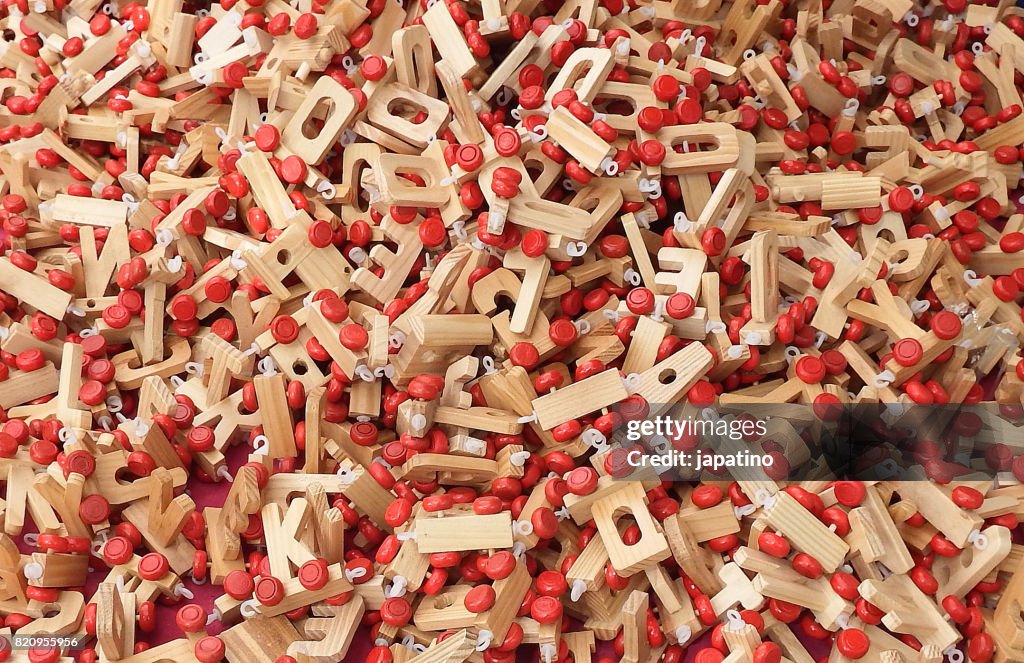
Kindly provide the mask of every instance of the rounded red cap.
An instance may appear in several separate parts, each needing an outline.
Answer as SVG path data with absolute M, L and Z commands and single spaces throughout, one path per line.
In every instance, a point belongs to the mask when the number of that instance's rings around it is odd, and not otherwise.
M 262 605 L 272 606 L 278 604 L 284 599 L 285 591 L 283 584 L 278 578 L 271 576 L 262 576 L 255 584 L 255 597 Z
M 201 631 L 205 628 L 207 617 L 206 611 L 200 606 L 196 604 L 186 604 L 178 610 L 175 619 L 176 623 L 181 630 L 186 633 L 193 633 Z
M 194 647 L 194 653 L 196 658 L 202 663 L 219 663 L 224 658 L 225 650 L 225 646 L 223 642 L 219 637 L 213 636 L 205 636 L 197 641 Z
M 86 497 L 79 503 L 79 515 L 82 521 L 88 525 L 96 525 L 104 522 L 110 517 L 110 506 L 107 500 L 101 495 L 94 494 Z M 124 563 L 117 560 L 115 563 Z M 130 560 L 130 553 L 128 557 Z
M 126 563 L 131 559 L 134 553 L 132 544 L 124 537 L 119 536 L 108 539 L 103 548 L 102 553 L 105 560 L 112 565 L 118 565 Z
M 962 323 L 959 317 L 955 313 L 948 311 L 940 311 L 931 316 L 930 321 L 930 325 L 931 329 L 936 336 L 943 340 L 951 340 L 960 334 L 962 327 Z
M 330 224 L 324 220 L 315 220 L 310 225 L 308 229 L 308 236 L 312 244 L 318 248 L 324 248 L 330 246 L 333 241 L 334 235 L 334 231 Z
M 69 473 L 74 472 L 82 475 L 86 477 L 90 476 L 95 470 L 96 465 L 95 458 L 87 451 L 80 449 L 67 454 L 65 458 L 65 466 Z
M 140 560 L 138 567 L 139 576 L 146 580 L 158 580 L 168 573 L 169 569 L 169 564 L 167 559 L 163 554 L 157 553 L 149 553 Z
M 311 560 L 301 565 L 298 571 L 298 578 L 301 585 L 308 590 L 316 590 L 325 586 L 329 579 L 329 574 L 327 566 L 325 562 L 321 560 Z
M 275 340 L 279 343 L 286 344 L 291 343 L 297 339 L 300 331 L 298 323 L 289 315 L 278 315 L 271 323 L 270 330 Z
M 518 153 L 522 145 L 521 140 L 517 132 L 511 129 L 506 129 L 498 132 L 494 137 L 494 146 L 499 155 L 505 157 L 509 157 Z
M 892 352 L 894 360 L 902 366 L 907 367 L 913 366 L 919 363 L 923 357 L 923 348 L 918 340 L 911 338 L 906 338 L 898 341 L 893 345 Z
M 244 600 L 252 596 L 255 586 L 255 582 L 252 577 L 246 571 L 238 570 L 234 570 L 226 575 L 223 586 L 225 593 L 237 600 Z

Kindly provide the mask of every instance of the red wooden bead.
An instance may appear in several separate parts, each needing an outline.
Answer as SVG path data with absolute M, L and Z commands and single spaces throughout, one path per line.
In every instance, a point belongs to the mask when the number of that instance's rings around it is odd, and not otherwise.
M 787 558 L 791 550 L 790 542 L 782 536 L 769 531 L 765 531 L 760 534 L 757 539 L 758 549 L 773 557 L 782 558 Z
M 470 612 L 476 614 L 486 612 L 493 607 L 496 599 L 496 594 L 494 588 L 489 585 L 477 585 L 470 590 L 464 597 L 464 606 Z
M 858 628 L 849 628 L 840 631 L 836 638 L 836 647 L 845 657 L 853 659 L 859 659 L 866 655 L 870 647 L 870 640 L 864 631 Z

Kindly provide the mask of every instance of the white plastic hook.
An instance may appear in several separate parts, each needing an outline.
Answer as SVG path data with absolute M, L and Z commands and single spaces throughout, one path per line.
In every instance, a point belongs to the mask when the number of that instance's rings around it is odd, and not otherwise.
M 345 486 L 352 484 L 357 478 L 357 476 L 355 472 L 349 468 L 343 466 L 338 469 L 336 473 L 340 483 Z
M 971 287 L 976 287 L 982 283 L 982 279 L 977 278 L 977 273 L 973 270 L 967 270 L 963 271 L 963 278 L 965 282 Z
M 532 522 L 525 520 L 515 520 L 512 524 L 513 535 L 529 536 L 533 533 L 534 529 Z
M 958 649 L 953 645 L 951 645 L 942 651 L 948 663 L 963 663 L 964 659 L 964 653 Z
M 367 575 L 368 572 L 366 568 L 362 567 L 356 567 L 352 569 L 345 569 L 344 574 L 346 578 L 351 582 L 358 579 L 362 578 Z
M 599 453 L 607 448 L 607 438 L 602 432 L 595 428 L 588 428 L 581 436 L 583 441 Z
M 509 461 L 511 464 L 517 467 L 523 467 L 531 455 L 531 452 L 524 450 L 510 454 Z
M 588 246 L 585 242 L 569 242 L 566 246 L 566 254 L 572 257 L 580 257 L 586 254 Z
M 719 321 L 708 320 L 705 325 L 705 329 L 706 333 L 714 334 L 718 334 L 725 333 L 727 329 L 727 325 L 723 322 Z
M 974 547 L 978 550 L 984 550 L 988 544 L 988 537 L 978 530 L 973 530 L 968 537 L 968 541 L 974 544 Z
M 684 212 L 680 211 L 673 216 L 673 225 L 675 230 L 679 232 L 690 232 L 693 228 L 695 224 L 687 218 Z
M 726 628 L 733 632 L 741 630 L 746 624 L 740 614 L 737 610 L 726 610 L 727 625 Z
M 396 575 L 392 580 L 391 585 L 386 588 L 384 593 L 387 598 L 396 598 L 404 596 L 407 592 L 408 579 L 401 575 Z
M 896 378 L 894 374 L 891 370 L 886 369 L 873 377 L 873 386 L 877 388 L 884 388 L 889 386 Z
M 682 625 L 677 628 L 675 632 L 676 640 L 679 645 L 683 645 L 687 643 L 692 636 L 692 629 L 686 625 Z
M 490 647 L 494 637 L 493 633 L 487 629 L 483 629 L 478 632 L 475 650 L 479 652 L 485 651 Z
M 276 363 L 272 357 L 267 356 L 262 358 L 261 358 L 257 365 L 259 371 L 265 376 L 274 376 L 277 372 Z
M 491 375 L 496 373 L 496 363 L 494 358 L 490 356 L 484 356 L 481 360 L 481 365 L 484 371 L 484 375 Z
M 757 507 L 753 504 L 746 504 L 746 505 L 734 507 L 734 514 L 738 520 L 751 515 L 755 512 Z
M 244 617 L 254 617 L 259 615 L 259 602 L 255 599 L 249 599 L 241 603 L 240 610 L 240 614 Z
M 572 602 L 577 602 L 587 590 L 586 583 L 580 579 L 574 580 L 570 590 L 570 598 Z
M 190 600 L 194 598 L 194 593 L 190 590 L 182 585 L 178 584 L 180 585 L 175 586 L 173 591 L 174 595 Z
M 642 281 L 641 275 L 635 270 L 631 268 L 628 268 L 624 271 L 623 276 L 624 280 L 634 286 L 639 286 Z
M 264 435 L 256 435 L 252 441 L 253 453 L 259 455 L 268 455 L 270 451 L 269 439 Z

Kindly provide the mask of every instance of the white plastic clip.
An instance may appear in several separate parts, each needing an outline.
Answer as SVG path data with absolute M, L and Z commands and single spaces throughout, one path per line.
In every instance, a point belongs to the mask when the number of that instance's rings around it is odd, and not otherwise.
M 525 451 L 521 451 L 512 453 L 509 458 L 509 462 L 514 466 L 519 467 L 523 467 L 531 456 L 531 452 L 523 450 Z
M 586 254 L 588 246 L 585 242 L 569 242 L 566 246 L 565 253 L 571 257 L 580 257 Z
M 586 583 L 580 579 L 574 580 L 570 590 L 570 598 L 572 602 L 577 602 L 587 590 Z
M 984 550 L 988 544 L 988 537 L 978 530 L 973 530 L 968 537 L 968 541 L 972 543 L 977 550 Z
M 896 378 L 894 374 L 891 370 L 887 369 L 877 374 L 873 379 L 873 386 L 877 388 L 884 388 L 889 386 Z

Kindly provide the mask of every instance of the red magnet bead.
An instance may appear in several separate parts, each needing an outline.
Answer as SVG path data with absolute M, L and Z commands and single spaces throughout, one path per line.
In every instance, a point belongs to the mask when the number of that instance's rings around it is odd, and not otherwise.
M 225 578 L 223 586 L 225 593 L 237 600 L 244 600 L 251 597 L 255 588 L 255 582 L 252 577 L 248 572 L 241 570 L 233 570 Z
M 984 501 L 984 497 L 981 492 L 968 486 L 959 486 L 953 490 L 951 497 L 953 501 L 962 508 L 971 510 L 975 510 L 981 507 Z
M 408 624 L 412 616 L 412 607 L 406 599 L 399 597 L 391 597 L 386 599 L 381 606 L 380 611 L 381 619 L 386 623 L 392 626 L 399 627 Z
M 381 56 L 371 55 L 364 60 L 360 65 L 360 71 L 367 80 L 374 81 L 381 80 L 387 73 L 387 63 Z
M 821 382 L 825 377 L 827 373 L 825 365 L 819 357 L 804 356 L 799 359 L 796 364 L 795 371 L 798 378 L 802 381 L 808 384 L 816 384 Z
M 518 133 L 512 129 L 501 129 L 494 136 L 494 146 L 499 155 L 506 157 L 510 157 L 515 155 L 520 151 L 522 144 Z
M 914 366 L 923 360 L 923 348 L 918 340 L 911 338 L 906 338 L 898 341 L 893 345 L 892 351 L 893 359 L 902 366 L 907 367 Z
M 767 554 L 780 559 L 788 557 L 791 550 L 791 545 L 784 537 L 769 531 L 765 531 L 760 534 L 757 541 L 759 549 Z
M 186 436 L 186 443 L 189 449 L 194 452 L 200 452 L 209 451 L 213 449 L 215 442 L 215 435 L 213 429 L 207 426 L 200 425 L 191 429 Z
M 280 168 L 282 179 L 289 184 L 299 184 L 305 180 L 307 173 L 307 165 L 298 155 L 290 155 L 281 161 Z
M 823 569 L 820 563 L 814 557 L 802 552 L 794 556 L 792 563 L 792 568 L 802 575 L 811 579 L 819 578 L 823 574 Z
M 548 539 L 554 537 L 557 532 L 559 525 L 557 517 L 551 509 L 547 507 L 538 507 L 531 516 L 531 523 L 534 529 L 534 534 L 543 539 Z
M 321 301 L 321 312 L 330 322 L 340 323 L 349 318 L 349 308 L 346 302 L 339 298 L 335 297 L 325 299 Z
M 706 255 L 713 257 L 719 255 L 725 250 L 726 246 L 727 238 L 723 230 L 717 227 L 712 227 L 705 230 L 701 237 L 701 246 Z
M 299 334 L 300 329 L 298 323 L 289 315 L 279 315 L 271 322 L 270 329 L 272 336 L 278 343 L 285 344 L 291 343 L 297 339 Z
M 42 368 L 46 361 L 45 357 L 41 351 L 33 348 L 18 353 L 15 358 L 15 364 L 17 369 L 23 371 L 33 371 Z
M 195 643 L 194 650 L 195 658 L 202 663 L 219 663 L 224 659 L 225 651 L 225 646 L 223 642 L 219 637 L 213 636 L 204 636 Z
M 102 495 L 97 494 L 93 494 L 82 499 L 79 506 L 79 515 L 82 521 L 89 525 L 97 525 L 108 520 L 111 511 L 109 503 Z
M 424 220 L 420 225 L 418 229 L 418 234 L 421 241 L 425 246 L 431 248 L 441 246 L 449 236 L 442 220 L 437 217 L 431 217 Z
M 498 551 L 489 557 L 484 564 L 483 571 L 486 576 L 492 580 L 500 580 L 507 577 L 512 574 L 516 566 L 516 558 L 510 551 Z
M 285 589 L 281 580 L 272 576 L 261 576 L 255 583 L 254 593 L 256 598 L 262 605 L 271 606 L 276 605 L 284 599 L 285 593 Z
M 185 633 L 196 633 L 204 630 L 206 625 L 207 615 L 206 611 L 200 606 L 195 604 L 186 604 L 177 611 L 175 619 L 177 626 Z
M 138 574 L 145 580 L 149 580 L 153 581 L 158 580 L 168 573 L 169 569 L 169 564 L 167 559 L 163 554 L 157 553 L 149 553 L 140 560 L 138 567 Z
M 833 489 L 836 500 L 842 505 L 848 507 L 855 507 L 861 504 L 866 494 L 866 490 L 864 484 L 858 481 L 840 481 L 835 484 Z
M 775 642 L 763 642 L 756 647 L 751 658 L 754 663 L 780 663 L 782 658 L 781 648 Z
M 524 235 L 521 246 L 523 253 L 529 257 L 539 257 L 545 253 L 549 244 L 549 239 L 547 235 L 544 231 L 537 229 L 531 229 Z
M 329 579 L 329 573 L 326 563 L 322 560 L 310 560 L 301 565 L 298 571 L 298 578 L 301 585 L 308 590 L 316 590 L 320 589 L 326 585 Z
M 477 585 L 470 590 L 464 597 L 464 604 L 466 609 L 471 613 L 478 614 L 488 611 L 495 604 L 496 594 L 494 588 L 489 585 Z
M 322 220 L 315 220 L 310 225 L 308 229 L 307 234 L 311 244 L 318 248 L 325 248 L 332 244 L 334 237 L 334 231 L 329 222 Z
M 552 624 L 560 621 L 562 617 L 563 609 L 560 601 L 553 597 L 542 596 L 535 599 L 530 608 L 531 617 L 541 624 Z
M 937 337 L 943 340 L 951 340 L 955 338 L 960 334 L 962 327 L 962 323 L 960 319 L 956 314 L 949 311 L 941 311 L 932 315 L 930 319 L 930 327 Z
M 649 166 L 656 166 L 661 164 L 664 160 L 666 156 L 666 149 L 664 144 L 660 140 L 650 139 L 639 144 L 638 149 L 640 161 Z
M 678 81 L 670 75 L 664 74 L 656 77 L 652 83 L 652 88 L 656 97 L 661 101 L 671 101 L 680 95 L 680 86 Z
M 183 293 L 175 296 L 170 305 L 170 313 L 175 320 L 189 321 L 196 318 L 198 311 L 198 307 L 195 299 L 191 296 Z
M 370 446 L 376 443 L 378 435 L 378 429 L 372 422 L 359 422 L 350 427 L 350 437 L 353 442 L 362 446 Z
M 125 307 L 120 304 L 113 304 L 103 309 L 102 317 L 104 322 L 115 329 L 124 329 L 131 321 L 131 315 Z
M 232 287 L 229 281 L 222 276 L 216 275 L 208 280 L 204 285 L 204 292 L 208 300 L 217 303 L 222 303 L 230 298 L 233 291 Z
M 112 566 L 124 564 L 132 559 L 134 553 L 132 545 L 126 537 L 117 536 L 107 540 L 103 547 L 102 552 L 105 561 Z
M 907 187 L 899 186 L 891 190 L 888 197 L 889 208 L 893 211 L 903 213 L 910 211 L 914 204 L 915 200 L 914 194 Z
M 458 147 L 455 154 L 456 160 L 459 166 L 466 171 L 473 171 L 479 168 L 483 164 L 484 156 L 482 149 L 477 144 L 466 144 Z
M 836 646 L 842 655 L 852 659 L 860 659 L 866 654 L 870 647 L 870 640 L 864 631 L 858 628 L 848 628 L 840 631 L 836 638 Z
M 368 334 L 362 326 L 354 323 L 350 323 L 342 327 L 339 333 L 339 340 L 348 350 L 360 350 L 366 347 L 368 340 Z
M 88 380 L 81 385 L 78 395 L 80 401 L 85 404 L 91 406 L 97 406 L 104 402 L 106 395 L 106 389 L 104 384 L 96 380 Z
M 682 292 L 678 292 L 668 297 L 665 307 L 665 311 L 671 318 L 680 320 L 691 317 L 695 313 L 696 304 L 692 296 L 687 293 Z
M 280 132 L 276 126 L 272 124 L 262 124 L 256 131 L 254 135 L 254 141 L 260 150 L 266 152 L 272 152 L 280 145 Z
M 207 226 L 205 216 L 202 211 L 197 208 L 189 208 L 184 214 L 181 222 L 181 226 L 188 235 L 197 237 L 204 234 Z
M 596 490 L 598 483 L 598 476 L 596 471 L 591 467 L 580 467 L 569 472 L 565 479 L 569 492 L 575 495 L 588 495 L 592 493 Z
M 90 452 L 81 449 L 73 451 L 65 456 L 65 464 L 66 470 L 70 473 L 74 472 L 80 474 L 84 477 L 89 477 L 95 470 L 96 465 L 95 459 Z
M 856 138 L 850 131 L 839 131 L 832 136 L 831 145 L 832 150 L 838 154 L 843 156 L 848 155 L 854 152 L 856 148 Z
M 573 344 L 576 340 L 579 332 L 571 321 L 564 319 L 559 319 L 550 324 L 549 329 L 549 337 L 552 342 L 559 346 L 565 347 Z
M 640 287 L 632 290 L 626 295 L 626 304 L 628 309 L 633 313 L 639 315 L 644 315 L 649 313 L 654 310 L 656 302 L 655 294 L 647 288 Z
M 509 359 L 514 365 L 523 367 L 529 371 L 536 367 L 540 361 L 540 355 L 537 349 L 532 343 L 524 342 L 517 342 L 509 351 Z

